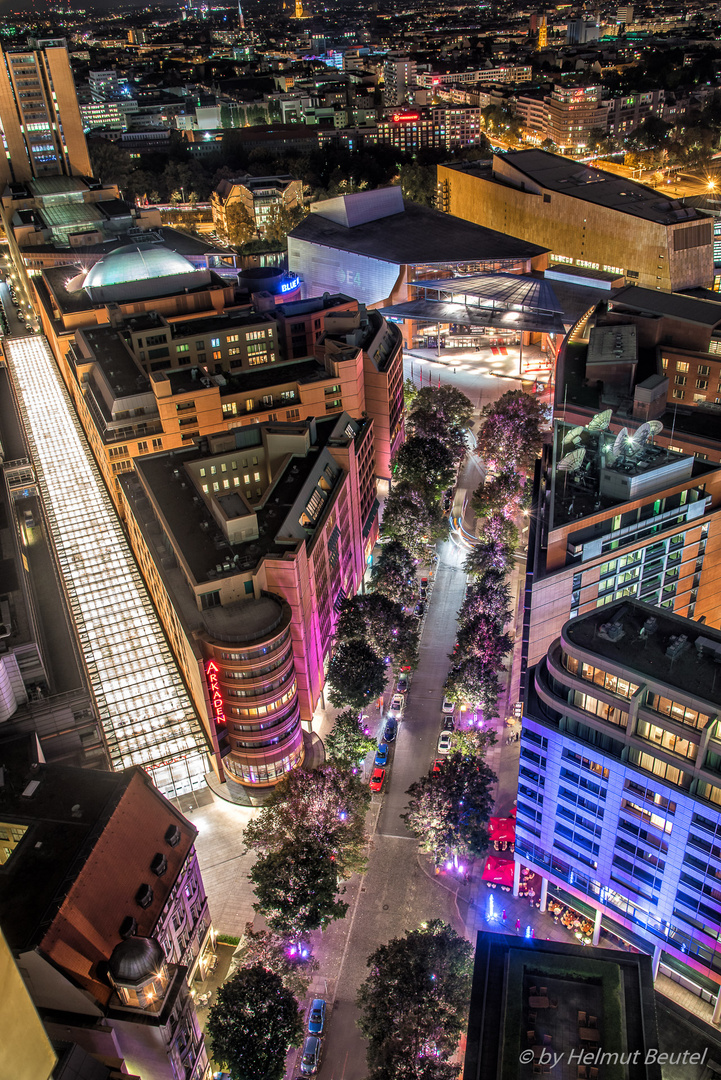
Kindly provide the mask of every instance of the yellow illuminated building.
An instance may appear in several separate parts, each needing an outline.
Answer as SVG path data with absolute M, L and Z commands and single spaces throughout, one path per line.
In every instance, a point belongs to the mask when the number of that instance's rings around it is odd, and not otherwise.
M 52 1074 L 57 1058 L 4 937 L 0 931 L 0 984 L 3 992 L 0 996 L 0 1030 L 4 1033 L 0 1043 L 0 1076 L 20 1080 L 47 1080 Z

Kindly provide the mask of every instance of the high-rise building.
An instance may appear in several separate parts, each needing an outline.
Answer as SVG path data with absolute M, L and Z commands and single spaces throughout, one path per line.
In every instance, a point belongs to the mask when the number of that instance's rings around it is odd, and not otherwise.
M 598 130 L 605 132 L 607 126 L 608 106 L 602 102 L 602 91 L 600 86 L 568 86 L 556 83 L 550 96 L 546 98 L 547 125 L 546 134 L 559 149 L 566 151 L 576 151 L 587 146 L 591 132 Z
M 190 448 L 138 458 L 135 471 L 119 477 L 129 538 L 196 707 L 204 720 L 219 775 L 234 799 L 247 802 L 272 787 L 305 758 L 304 730 L 309 733 L 322 688 L 342 600 L 358 591 L 377 535 L 377 505 L 373 463 L 373 422 L 343 414 L 295 423 L 264 423 L 209 437 Z
M 92 171 L 67 49 L 56 45 L 19 51 L 4 52 L 0 58 L 0 133 L 5 154 L 0 153 L 0 180 L 3 184 L 56 175 L 88 177 Z
M 552 445 L 546 448 L 540 466 L 529 548 L 522 641 L 514 659 L 516 677 L 520 679 L 525 667 L 539 663 L 569 617 L 581 616 L 623 597 L 635 597 L 680 615 L 718 622 L 720 606 L 718 576 L 721 561 L 721 467 L 653 443 L 653 421 L 629 436 L 624 431 L 610 432 L 611 415 L 609 410 L 582 428 L 557 421 Z
M 594 920 L 594 944 L 605 933 L 653 955 L 654 978 L 659 971 L 715 1005 L 714 1021 L 721 1015 L 721 891 L 721 742 L 719 738 L 721 631 L 628 597 L 568 622 L 530 673 L 522 729 L 516 836 L 517 875 L 522 863 L 542 874 L 541 907 L 550 893 Z

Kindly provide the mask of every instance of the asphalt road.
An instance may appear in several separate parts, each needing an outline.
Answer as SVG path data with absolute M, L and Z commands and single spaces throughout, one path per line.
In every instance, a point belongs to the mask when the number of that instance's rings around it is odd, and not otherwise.
M 381 944 L 435 917 L 451 922 L 460 933 L 464 928 L 455 903 L 455 895 L 427 870 L 426 860 L 418 858 L 418 846 L 399 817 L 407 803 L 406 788 L 427 771 L 436 753 L 436 742 L 442 726 L 442 687 L 449 667 L 448 655 L 455 642 L 456 615 L 466 586 L 462 564 L 466 554 L 450 541 L 442 546 L 423 628 L 419 664 L 410 687 L 405 714 L 400 726 L 383 794 L 373 796 L 371 826 L 375 820 L 367 874 L 359 881 L 355 881 L 343 898 L 351 904 L 346 919 L 325 931 L 319 956 L 329 998 L 336 992 L 324 1042 L 319 1080 L 360 1080 L 367 1075 L 365 1043 L 355 1023 L 358 1014 L 354 1002 L 358 987 L 367 975 L 366 958 Z

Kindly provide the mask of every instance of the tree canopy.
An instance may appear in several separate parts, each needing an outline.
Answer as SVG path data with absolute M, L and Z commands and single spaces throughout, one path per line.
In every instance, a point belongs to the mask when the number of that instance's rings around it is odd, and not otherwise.
M 542 426 L 546 419 L 544 408 L 536 398 L 517 389 L 507 392 L 495 401 L 485 406 L 482 412 L 482 421 L 477 440 L 478 453 L 487 460 L 508 469 L 530 468 L 539 454 L 542 442 Z
M 353 709 L 347 709 L 336 716 L 331 730 L 325 740 L 326 758 L 344 769 L 349 769 L 360 764 L 368 753 L 375 747 L 376 741 L 367 733 L 360 719 L 357 711 Z
M 337 899 L 338 889 L 337 862 L 326 844 L 311 837 L 288 841 L 277 851 L 261 855 L 248 875 L 254 886 L 256 901 L 253 905 L 254 909 L 263 915 L 270 929 L 293 942 L 316 930 L 323 929 L 332 921 L 344 917 L 348 907 L 347 903 Z
M 277 974 L 259 965 L 240 969 L 218 989 L 215 1002 L 209 1010 L 207 1028 L 215 1061 L 229 1070 L 235 1080 L 281 1080 L 285 1072 L 286 1056 L 290 1046 L 298 1045 L 303 1035 L 303 1019 L 296 1000 Z
M 411 624 L 401 605 L 379 592 L 364 595 L 357 595 L 343 602 L 336 630 L 337 640 L 341 642 L 365 641 L 380 658 L 390 657 L 396 665 L 409 665 L 415 661 L 418 643 L 417 628 Z
M 455 1052 L 460 1036 L 466 1030 L 471 984 L 473 951 L 471 945 L 441 920 L 433 920 L 403 937 L 394 939 L 374 951 L 367 961 L 370 973 L 358 992 L 357 1003 L 361 1013 L 359 1026 L 368 1043 L 369 1080 L 444 1080 L 450 1074 L 441 1068 Z
M 398 483 L 408 485 L 418 490 L 431 490 L 438 495 L 451 484 L 455 476 L 455 464 L 453 454 L 444 441 L 436 437 L 414 434 L 407 438 L 394 457 L 393 464 Z
M 383 518 L 382 528 L 384 535 L 401 543 L 414 558 L 420 560 L 427 545 L 448 538 L 448 524 L 436 500 L 428 501 L 424 489 L 418 490 L 406 482 L 393 487 L 386 501 Z
M 406 812 L 401 816 L 414 836 L 419 837 L 421 850 L 432 856 L 438 866 L 449 859 L 457 860 L 483 855 L 488 840 L 486 826 L 493 809 L 492 785 L 498 780 L 479 753 L 473 756 L 455 752 L 447 757 L 436 773 L 432 771 L 412 784 L 406 793 L 410 798 Z
M 254 930 L 252 922 L 248 922 L 245 926 L 240 945 L 234 954 L 234 961 L 240 969 L 260 965 L 266 970 L 279 976 L 285 988 L 291 992 L 297 999 L 301 999 L 307 994 L 313 973 L 318 967 L 318 962 L 312 958 L 302 959 L 298 949 L 291 955 L 285 938 L 269 930 Z
M 380 696 L 385 686 L 386 668 L 384 661 L 364 640 L 355 639 L 340 642 L 335 651 L 328 668 L 327 681 L 330 685 L 328 697 L 332 705 L 339 708 L 347 705 L 361 710 L 372 700 Z
M 382 545 L 372 568 L 371 581 L 374 592 L 388 597 L 391 601 L 401 604 L 409 604 L 414 596 L 414 576 L 417 563 L 413 556 L 400 541 L 392 540 Z
M 342 880 L 365 867 L 365 814 L 370 801 L 369 790 L 357 777 L 335 764 L 326 764 L 312 771 L 297 769 L 290 772 L 277 784 L 268 800 L 244 831 L 244 843 L 261 854 L 280 850 L 286 842 L 312 838 L 322 842 L 335 857 L 339 876 Z

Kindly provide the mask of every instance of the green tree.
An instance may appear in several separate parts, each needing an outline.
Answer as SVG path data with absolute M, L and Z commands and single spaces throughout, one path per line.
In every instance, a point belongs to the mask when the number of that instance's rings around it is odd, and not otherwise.
M 497 463 L 507 469 L 530 468 L 539 454 L 542 442 L 542 426 L 546 419 L 544 408 L 536 398 L 518 389 L 507 392 L 494 402 L 484 407 L 477 443 L 477 451 L 488 463 Z
M 404 198 L 416 203 L 431 207 L 435 206 L 437 185 L 436 176 L 436 170 L 434 166 L 427 166 L 416 163 L 408 163 L 401 166 L 400 175 L 401 186 Z
M 248 968 L 260 965 L 267 971 L 274 973 L 281 979 L 284 987 L 292 993 L 295 998 L 303 999 L 308 991 L 314 971 L 318 969 L 318 961 L 312 958 L 301 959 L 299 950 L 291 956 L 285 939 L 278 934 L 268 930 L 254 930 L 252 922 L 247 922 L 245 927 L 241 942 L 234 954 L 233 960 L 239 968 Z
M 247 209 L 242 202 L 236 202 L 226 207 L 226 214 L 227 238 L 229 243 L 238 246 L 245 244 L 256 235 L 255 224 Z
M 283 1080 L 288 1049 L 300 1043 L 303 1033 L 303 1019 L 296 1000 L 278 975 L 259 965 L 241 969 L 218 989 L 215 1003 L 209 1011 L 206 1031 L 210 1038 L 213 1057 L 217 1063 L 230 1071 L 234 1080 Z
M 335 857 L 327 844 L 312 837 L 287 842 L 279 850 L 259 857 L 248 876 L 253 883 L 256 899 L 253 908 L 263 915 L 270 929 L 291 941 L 297 941 L 302 937 L 318 929 L 324 930 L 331 921 L 345 917 L 349 904 L 337 899 L 338 889 L 338 875 Z
M 517 471 L 510 469 L 504 469 L 491 479 L 480 485 L 472 495 L 472 509 L 477 516 L 484 517 L 494 513 L 502 513 L 512 518 L 518 511 L 520 501 L 524 491 L 524 481 Z
M 403 544 L 396 540 L 392 540 L 382 545 L 379 556 L 375 559 L 372 569 L 371 581 L 374 591 L 384 595 L 394 602 L 406 605 L 410 604 L 415 594 L 415 577 L 416 561 Z
M 410 378 L 406 378 L 403 385 L 404 401 L 405 408 L 408 413 L 411 410 L 414 402 L 419 392 L 419 390 Z
M 101 138 L 89 138 L 88 146 L 93 176 L 104 184 L 116 184 L 123 194 L 127 194 L 128 181 L 133 169 L 133 164 L 128 152 L 113 143 Z
M 414 559 L 421 560 L 427 545 L 446 539 L 448 534 L 448 524 L 436 500 L 429 502 L 423 494 L 407 483 L 401 483 L 394 487 L 386 500 L 381 528 L 384 535 L 400 543 Z
M 450 669 L 444 687 L 446 696 L 459 704 L 468 703 L 476 704 L 481 710 L 485 720 L 494 717 L 501 688 L 496 669 L 485 664 L 478 656 L 471 655 L 463 658 Z
M 393 459 L 394 472 L 397 476 L 399 483 L 404 483 L 419 490 L 430 489 L 437 495 L 453 482 L 455 475 L 454 458 L 445 443 L 438 438 L 412 435 L 405 440 Z
M 326 845 L 335 857 L 339 875 L 343 880 L 365 867 L 366 858 L 365 816 L 370 800 L 370 791 L 357 777 L 333 762 L 311 771 L 295 769 L 277 784 L 268 800 L 245 829 L 244 840 L 247 847 L 261 854 L 279 851 L 286 842 L 314 838 Z
M 345 706 L 353 707 L 360 711 L 372 700 L 380 696 L 385 686 L 386 670 L 384 662 L 364 640 L 341 642 L 335 651 L 328 668 L 327 680 L 331 688 L 328 694 L 329 702 L 338 708 Z
M 473 404 L 462 392 L 451 386 L 442 386 L 438 388 L 423 387 L 416 394 L 409 409 L 407 421 L 409 430 L 415 435 L 424 438 L 434 438 L 440 440 L 447 448 L 452 455 L 454 462 L 459 462 L 465 451 L 465 437 L 464 432 L 473 414 Z
M 337 715 L 332 728 L 325 741 L 326 758 L 345 769 L 349 769 L 360 764 L 366 756 L 376 745 L 375 740 L 367 733 L 355 709 L 347 709 Z
M 368 959 L 369 975 L 359 989 L 357 1001 L 361 1014 L 358 1024 L 368 1043 L 367 1056 L 370 1080 L 443 1080 L 451 1074 L 438 1067 L 446 1064 L 455 1051 L 461 1035 L 466 1030 L 471 984 L 473 951 L 471 945 L 441 920 L 434 920 L 376 949 Z
M 364 595 L 357 595 L 343 602 L 336 630 L 336 638 L 340 642 L 365 641 L 378 656 L 391 658 L 396 666 L 412 664 L 416 658 L 418 643 L 418 632 L 410 623 L 401 605 L 379 592 Z
M 410 798 L 406 812 L 401 815 L 413 835 L 419 838 L 421 850 L 432 856 L 437 866 L 450 859 L 456 865 L 461 861 L 483 854 L 488 842 L 486 826 L 494 805 L 492 786 L 497 779 L 482 757 L 466 755 L 454 751 L 436 773 L 432 771 L 412 784 L 406 793 Z
M 458 615 L 458 626 L 462 629 L 484 615 L 491 618 L 503 627 L 510 620 L 510 589 L 504 573 L 494 567 L 490 567 L 483 576 L 469 587 Z

